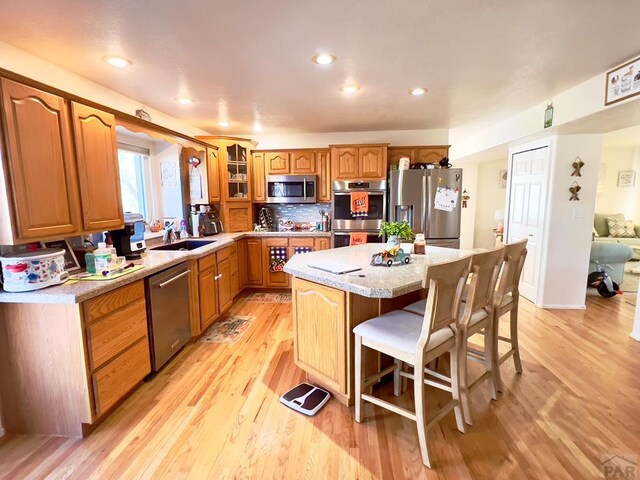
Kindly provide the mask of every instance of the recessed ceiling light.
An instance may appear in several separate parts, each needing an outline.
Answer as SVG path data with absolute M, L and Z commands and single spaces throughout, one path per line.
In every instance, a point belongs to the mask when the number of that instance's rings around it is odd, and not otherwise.
M 253 127 L 253 131 L 256 132 L 261 132 L 263 129 L 262 125 L 258 123 L 255 123 Z
M 360 88 L 360 86 L 356 84 L 350 84 L 342 87 L 341 91 L 346 94 L 349 95 L 356 93 Z
M 324 53 L 314 56 L 312 59 L 313 62 L 320 65 L 327 65 L 332 63 L 336 60 L 335 56 L 328 54 Z
M 195 102 L 194 101 L 192 98 L 186 97 L 179 97 L 175 100 L 179 103 L 183 105 L 189 105 Z
M 418 87 L 419 88 L 415 88 L 409 91 L 410 94 L 414 96 L 420 96 L 425 94 L 427 90 L 428 89 L 424 88 Z
M 230 123 L 231 122 L 225 121 L 219 121 L 218 124 L 220 127 L 225 128 L 229 127 Z
M 124 68 L 129 66 L 133 63 L 131 61 L 123 57 L 118 56 L 106 55 L 104 57 L 103 55 L 103 60 L 112 66 L 119 68 Z

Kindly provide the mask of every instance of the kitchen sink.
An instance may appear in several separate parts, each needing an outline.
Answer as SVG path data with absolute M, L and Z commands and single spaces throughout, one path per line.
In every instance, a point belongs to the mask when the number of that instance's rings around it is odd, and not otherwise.
M 168 251 L 189 251 L 197 249 L 205 246 L 210 245 L 216 242 L 216 240 L 185 240 L 169 244 L 167 244 L 152 248 L 151 250 Z

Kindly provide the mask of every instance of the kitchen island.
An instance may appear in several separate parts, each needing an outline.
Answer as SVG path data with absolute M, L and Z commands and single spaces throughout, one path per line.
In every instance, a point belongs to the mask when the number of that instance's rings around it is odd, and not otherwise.
M 410 303 L 424 297 L 422 282 L 426 266 L 458 259 L 471 254 L 469 250 L 457 250 L 438 247 L 427 247 L 426 255 L 412 255 L 410 263 L 391 266 L 370 266 L 371 256 L 382 250 L 383 246 L 379 244 L 362 245 L 308 253 L 293 256 L 287 263 L 284 270 L 292 276 L 292 311 L 294 331 L 294 362 L 307 373 L 308 380 L 329 390 L 341 403 L 348 405 L 353 402 L 354 388 L 354 338 L 352 331 L 355 326 L 367 320 Z M 309 266 L 309 265 L 350 264 L 361 269 L 351 273 L 338 275 Z M 376 355 L 368 355 L 367 375 L 379 368 L 380 358 Z

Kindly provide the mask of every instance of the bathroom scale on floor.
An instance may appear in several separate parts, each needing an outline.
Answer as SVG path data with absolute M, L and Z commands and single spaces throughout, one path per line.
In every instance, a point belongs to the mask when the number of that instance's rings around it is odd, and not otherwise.
M 318 387 L 305 383 L 301 383 L 280 397 L 280 402 L 294 410 L 309 416 L 315 415 L 326 403 L 330 397 L 330 393 Z

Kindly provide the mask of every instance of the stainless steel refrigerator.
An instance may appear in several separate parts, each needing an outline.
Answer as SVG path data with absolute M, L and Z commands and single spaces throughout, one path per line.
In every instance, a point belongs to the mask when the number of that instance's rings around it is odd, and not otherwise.
M 414 169 L 410 170 L 391 170 L 389 216 L 390 221 L 408 221 L 414 233 L 424 233 L 428 245 L 459 248 L 461 210 L 462 204 L 462 169 Z

